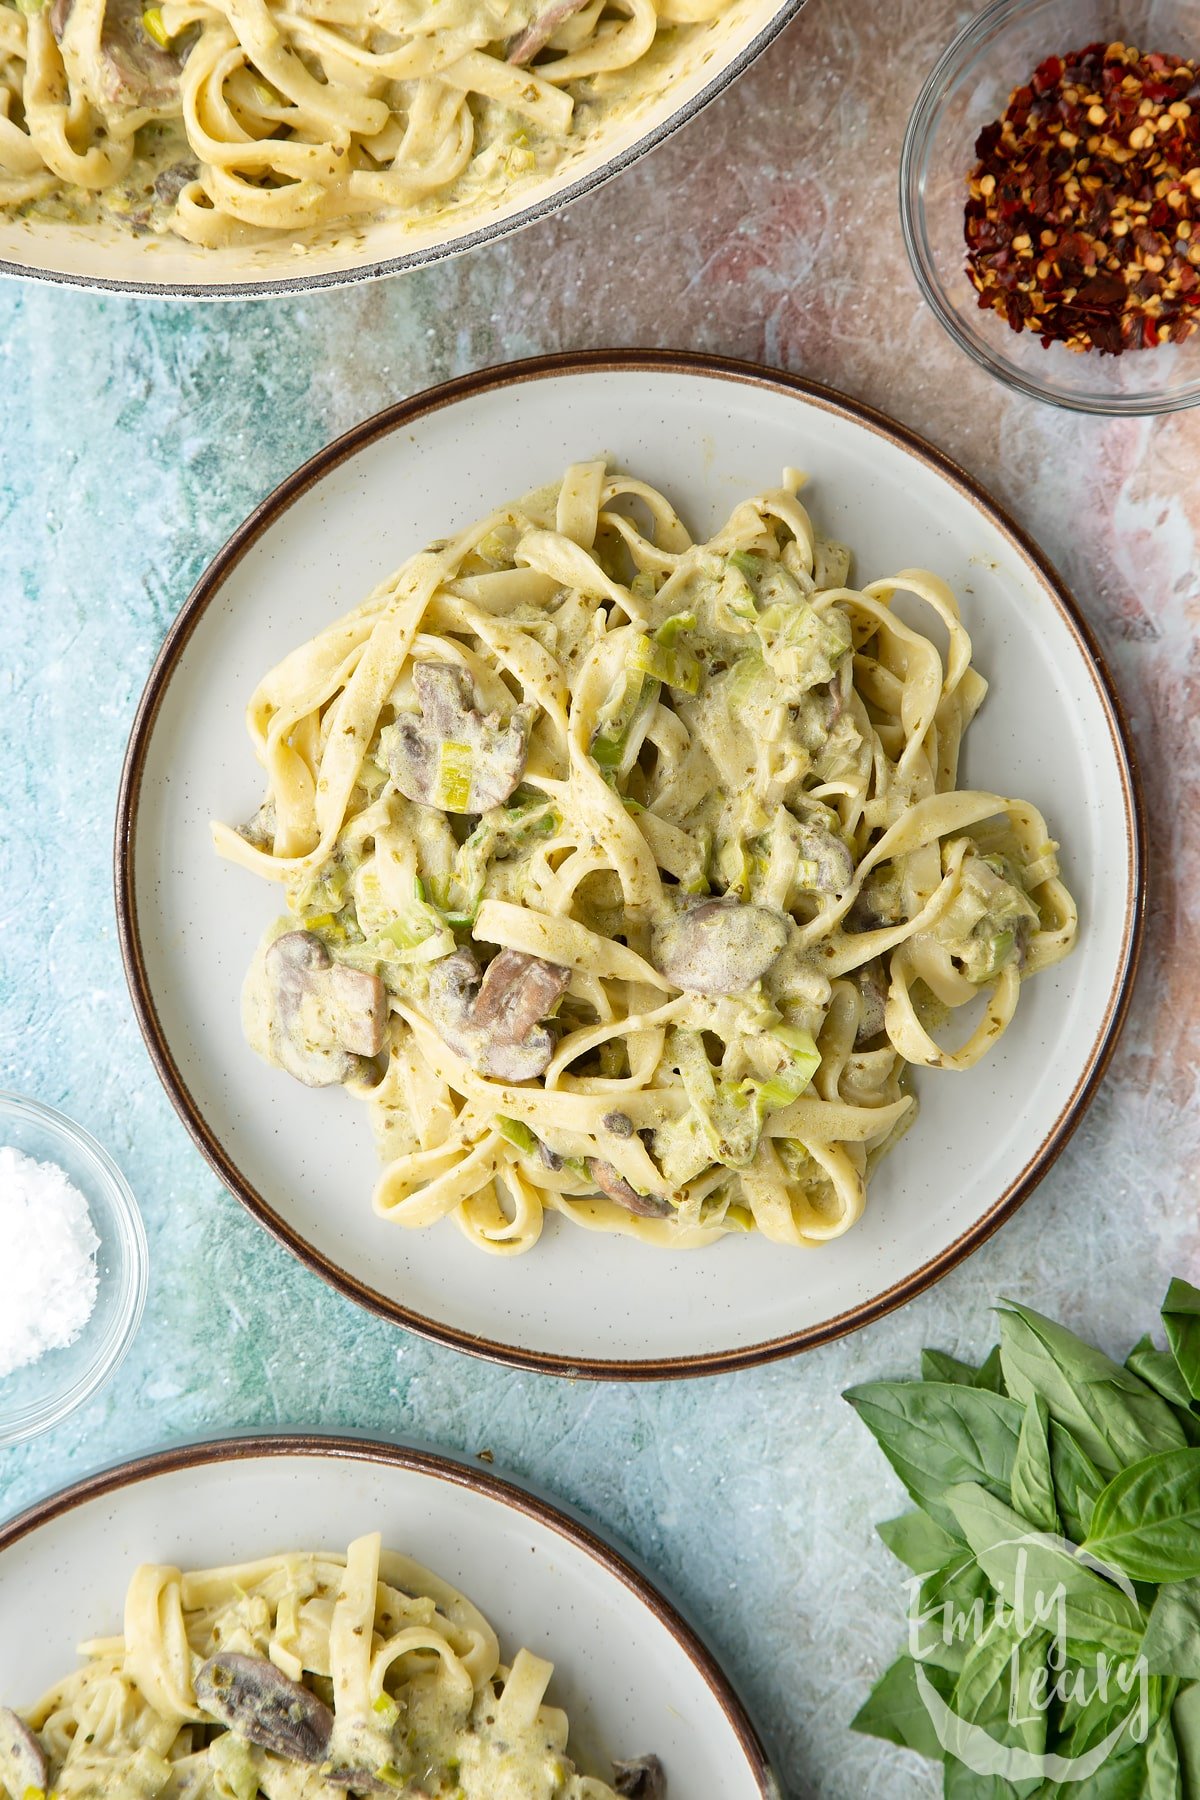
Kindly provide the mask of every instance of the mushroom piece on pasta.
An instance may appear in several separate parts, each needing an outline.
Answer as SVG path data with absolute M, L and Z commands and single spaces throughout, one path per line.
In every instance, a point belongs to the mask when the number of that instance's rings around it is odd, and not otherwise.
M 339 964 L 318 934 L 303 930 L 282 933 L 267 945 L 247 984 L 243 1010 L 251 1041 L 299 1081 L 314 1087 L 343 1083 L 362 1074 L 365 1061 L 380 1055 L 386 1040 L 387 1007 L 384 986 L 377 975 Z
M 473 953 L 464 949 L 434 964 L 430 977 L 428 1003 L 432 1020 L 447 1044 L 483 1075 L 516 1082 L 534 1079 L 544 1072 L 552 1054 L 554 1039 L 545 1022 L 569 983 L 570 970 L 509 948 L 498 953 L 482 975 Z
M 483 715 L 469 677 L 463 669 L 450 664 L 422 662 L 413 670 L 413 685 L 421 707 L 418 714 L 403 712 L 381 735 L 381 749 L 397 789 L 408 798 L 456 814 L 478 814 L 503 804 L 517 787 L 524 772 L 529 716 L 525 708 L 515 707 L 505 722 L 498 713 Z

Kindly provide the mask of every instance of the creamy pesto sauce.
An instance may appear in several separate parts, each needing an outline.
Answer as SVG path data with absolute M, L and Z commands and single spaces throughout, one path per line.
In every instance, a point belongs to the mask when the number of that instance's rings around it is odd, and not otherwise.
M 685 46 L 709 27 L 707 23 L 661 28 L 647 52 L 633 66 L 569 84 L 574 106 L 569 132 L 561 136 L 545 131 L 526 116 L 484 96 L 470 95 L 468 101 L 475 123 L 474 151 L 464 170 L 451 184 L 402 210 L 414 226 L 444 218 L 449 227 L 489 202 L 496 208 L 532 191 L 628 118 L 651 104 L 663 91 Z M 137 236 L 170 234 L 174 201 L 156 192 L 156 180 L 182 162 L 195 162 L 181 119 L 147 124 L 136 133 L 136 151 L 129 175 L 121 182 L 99 191 L 61 182 L 51 192 L 12 209 L 16 216 L 82 226 L 114 225 Z M 374 214 L 355 211 L 345 221 L 308 235 L 314 240 L 396 215 L 396 209 L 383 208 Z M 537 10 L 531 3 L 504 6 L 505 33 L 518 31 Z M 248 232 L 246 237 L 306 236 L 302 233 Z M 446 27 L 456 23 L 447 8 Z
M 665 90 L 686 46 L 708 25 L 661 28 L 649 50 L 629 69 L 569 84 L 575 104 L 569 134 L 560 138 L 543 131 L 533 122 L 496 102 L 473 97 L 471 104 L 477 123 L 475 155 L 452 187 L 411 208 L 414 221 L 445 215 L 448 220 L 477 210 L 481 202 L 506 203 L 526 189 L 530 190 L 593 145 L 598 137 L 613 133 L 622 122 L 649 105 Z
M 159 179 L 182 164 L 195 165 L 181 120 L 147 124 L 136 133 L 136 153 L 125 180 L 99 191 L 62 183 L 50 193 L 16 208 L 17 216 L 82 226 L 114 224 L 137 236 L 169 234 L 175 199 L 158 188 Z
M 496 1700 L 489 1688 L 477 1697 L 468 1712 L 456 1706 L 441 1684 L 429 1681 L 410 1684 L 404 1734 L 411 1761 L 412 1778 L 437 1800 L 540 1800 L 574 1800 L 580 1784 L 573 1762 L 554 1742 L 554 1735 L 537 1719 L 527 1727 L 501 1736 L 496 1725 Z

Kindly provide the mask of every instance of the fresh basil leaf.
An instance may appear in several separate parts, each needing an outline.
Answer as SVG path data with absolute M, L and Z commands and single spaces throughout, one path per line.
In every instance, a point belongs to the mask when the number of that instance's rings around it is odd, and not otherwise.
M 1131 1350 L 1125 1360 L 1125 1367 L 1153 1388 L 1176 1409 L 1190 1408 L 1191 1397 L 1179 1366 L 1171 1352 L 1157 1349 L 1150 1336 L 1146 1333 Z
M 928 1349 L 921 1352 L 921 1366 L 922 1378 L 928 1381 L 948 1382 L 957 1385 L 971 1386 L 1001 1394 L 1005 1393 L 999 1346 L 993 1346 L 982 1364 L 976 1367 L 945 1352 Z
M 1034 1632 L 1020 1639 L 1011 1627 L 993 1618 L 983 1635 L 969 1649 L 955 1688 L 952 1709 L 958 1717 L 979 1727 L 993 1743 L 1020 1749 L 1039 1757 L 1046 1749 L 1047 1721 L 1044 1696 L 1037 1693 L 1034 1681 L 1043 1679 L 1050 1639 L 1046 1633 Z M 999 1775 L 979 1776 L 953 1756 L 947 1754 L 943 1794 L 957 1800 L 1019 1800 L 1041 1788 L 1041 1778 L 1011 1781 Z
M 940 1499 L 947 1487 L 976 1481 L 993 1493 L 1007 1496 L 1023 1411 L 1015 1402 L 990 1392 L 943 1382 L 902 1381 L 869 1383 L 849 1389 L 844 1395 L 876 1438 L 913 1500 L 944 1528 L 958 1535 L 953 1516 Z
M 1164 1709 L 1155 1721 L 1145 1743 L 1146 1772 L 1144 1790 L 1145 1800 L 1182 1800 L 1182 1774 L 1170 1710 L 1177 1684 L 1169 1682 L 1164 1698 Z
M 1175 1675 L 1191 1680 L 1200 1680 L 1200 1578 L 1161 1585 L 1156 1595 L 1150 1613 L 1142 1649 L 1149 1671 L 1154 1674 Z
M 1057 1677 L 1061 1688 L 1069 1697 L 1063 1705 L 1058 1720 L 1058 1752 L 1065 1757 L 1078 1758 L 1121 1729 L 1130 1732 L 1134 1724 L 1139 1698 L 1136 1682 L 1127 1690 L 1110 1674 L 1102 1682 L 1094 1662 L 1081 1662 L 1068 1658 L 1067 1666 Z
M 1104 1479 L 1068 1429 L 1051 1419 L 1049 1431 L 1052 1470 L 1057 1506 L 1065 1535 L 1076 1544 L 1081 1544 L 1089 1531 L 1094 1503 L 1104 1485 Z
M 1085 1547 L 1098 1557 L 1124 1571 L 1132 1580 L 1157 1583 L 1182 1581 L 1200 1575 L 1200 1449 L 1184 1448 L 1138 1461 L 1113 1478 L 1097 1498 Z
M 921 1354 L 921 1372 L 923 1380 L 937 1382 L 947 1382 L 958 1385 L 975 1386 L 978 1372 L 976 1367 L 947 1353 L 926 1348 Z
M 980 1775 L 950 1755 L 946 1756 L 942 1792 L 943 1800 L 1024 1800 L 1035 1795 L 1041 1800 L 1045 1785 L 1040 1780 L 1011 1782 L 999 1775 Z
M 1049 1782 L 1037 1790 L 1037 1800 L 1147 1800 L 1145 1745 L 1123 1737 L 1114 1750 L 1083 1783 L 1077 1781 Z
M 945 1758 L 941 1792 L 942 1800 L 1012 1800 L 1013 1790 L 1009 1784 L 999 1787 L 999 1778 L 992 1776 L 983 1776 L 968 1768 L 949 1753 Z
M 980 1725 L 995 1741 L 1039 1755 L 1046 1749 L 1047 1721 L 1044 1706 L 1034 1705 L 1035 1673 L 1045 1668 L 1050 1642 L 1049 1633 L 1034 1631 L 1021 1636 L 1011 1626 L 993 1618 L 983 1635 L 969 1648 L 954 1690 L 953 1709 L 960 1718 Z
M 879 1524 L 876 1528 L 885 1545 L 898 1560 L 915 1573 L 923 1577 L 945 1566 L 955 1554 L 962 1555 L 962 1544 L 919 1509 Z
M 1128 1464 L 1152 1454 L 1186 1446 L 1183 1429 L 1165 1401 L 1137 1377 L 1057 1323 L 1012 1301 L 999 1306 L 1002 1360 L 1008 1392 L 1023 1404 L 1038 1394 L 1044 1399 L 1051 1418 L 1066 1426 L 1103 1475 L 1112 1477 Z
M 1170 1749 L 1163 1754 L 1153 1776 L 1149 1768 L 1147 1754 L 1156 1726 L 1168 1719 L 1177 1684 L 1150 1677 L 1143 1688 L 1137 1680 L 1126 1691 L 1109 1677 L 1109 1699 L 1096 1692 L 1097 1671 L 1094 1666 L 1088 1673 L 1094 1690 L 1079 1722 L 1088 1728 L 1061 1735 L 1052 1747 L 1066 1758 L 1093 1755 L 1112 1738 L 1097 1769 L 1082 1778 L 1049 1781 L 1037 1791 L 1036 1800 L 1145 1800 L 1154 1790 L 1147 1784 L 1170 1768 Z
M 1015 1613 L 1017 1631 L 1028 1631 L 1039 1625 L 1061 1630 L 1069 1650 L 1101 1645 L 1112 1659 L 1136 1657 L 1144 1631 L 1144 1622 L 1136 1602 L 1070 1553 L 1068 1546 L 1046 1534 L 1032 1533 L 1022 1517 L 977 1484 L 966 1484 L 947 1490 L 945 1498 L 985 1574 Z
M 1157 1349 L 1148 1335 L 1144 1336 L 1126 1358 L 1126 1367 L 1160 1394 L 1171 1406 L 1189 1444 L 1200 1445 L 1200 1415 L 1193 1409 L 1191 1396 L 1179 1366 L 1171 1352 Z
M 975 1383 L 977 1387 L 1002 1394 L 1006 1393 L 1000 1348 L 997 1344 L 989 1352 L 977 1373 Z
M 1171 1711 L 1171 1718 L 1181 1770 L 1183 1794 L 1186 1800 L 1200 1800 L 1200 1684 L 1192 1683 L 1181 1688 L 1174 1701 Z
M 1177 1278 L 1171 1282 L 1162 1307 L 1162 1316 L 1168 1342 L 1190 1395 L 1200 1399 L 1200 1290 L 1184 1280 Z
M 958 1674 L 972 1644 L 983 1634 L 992 1605 L 990 1583 L 967 1546 L 957 1543 L 953 1559 L 922 1582 L 914 1605 L 909 1612 L 909 1649 L 926 1665 L 932 1664 Z
M 864 1704 L 851 1722 L 851 1729 L 862 1734 L 874 1736 L 915 1751 L 934 1760 L 942 1760 L 943 1753 L 927 1709 L 916 1686 L 914 1660 L 906 1655 L 898 1658 L 878 1680 Z M 953 1689 L 953 1678 L 935 1667 L 924 1671 L 932 1685 L 947 1701 Z
M 1011 1475 L 1011 1495 L 1013 1507 L 1036 1529 L 1057 1534 L 1059 1526 L 1049 1447 L 1047 1409 L 1040 1397 L 1035 1397 L 1025 1408 Z

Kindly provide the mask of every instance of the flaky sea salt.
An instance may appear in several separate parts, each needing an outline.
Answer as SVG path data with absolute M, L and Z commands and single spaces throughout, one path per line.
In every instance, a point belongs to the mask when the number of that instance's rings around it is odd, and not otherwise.
M 100 1245 L 84 1197 L 57 1164 L 38 1161 L 8 1145 L 0 1149 L 0 1379 L 37 1360 L 49 1350 L 67 1346 L 77 1338 L 94 1310 L 98 1284 L 95 1255 Z

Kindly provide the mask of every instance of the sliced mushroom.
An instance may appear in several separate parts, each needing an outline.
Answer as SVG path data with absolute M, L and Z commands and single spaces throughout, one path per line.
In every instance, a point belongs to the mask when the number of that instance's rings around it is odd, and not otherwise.
M 554 1173 L 560 1171 L 564 1165 L 564 1158 L 539 1138 L 537 1142 L 538 1155 L 543 1165 Z
M 466 1060 L 473 1061 L 475 1048 L 468 1036 L 472 1023 L 474 1004 L 478 996 L 482 975 L 473 952 L 464 948 L 434 963 L 430 974 L 427 1004 L 432 1021 L 445 1042 Z
M 195 1693 L 204 1710 L 248 1741 L 290 1761 L 307 1765 L 321 1764 L 328 1752 L 334 1722 L 332 1713 L 316 1695 L 281 1672 L 266 1658 L 229 1652 L 216 1654 L 202 1665 L 195 1678 Z
M 587 1166 L 599 1189 L 630 1213 L 645 1217 L 662 1218 L 671 1216 L 672 1209 L 669 1203 L 659 1195 L 639 1193 L 611 1164 L 601 1158 L 588 1158 Z
M 884 1031 L 886 1004 L 889 986 L 888 978 L 881 963 L 874 961 L 855 971 L 851 978 L 859 993 L 861 1004 L 860 1019 L 855 1038 L 855 1047 L 860 1047 Z
M 336 965 L 324 943 L 312 932 L 296 931 L 278 937 L 266 952 L 264 965 L 271 1008 L 270 1045 L 278 1063 L 297 1079 L 309 1086 L 333 1085 L 362 1072 L 363 1061 L 379 1054 L 386 1040 L 387 994 L 378 976 Z
M 381 733 L 380 747 L 394 783 L 407 798 L 451 813 L 478 814 L 507 801 L 524 774 L 530 718 L 527 708 L 516 707 L 506 725 L 497 713 L 482 715 L 468 672 L 455 665 L 429 662 L 415 665 L 413 681 L 421 712 L 403 713 Z
M 854 876 L 855 866 L 852 852 L 843 839 L 823 826 L 811 824 L 805 826 L 800 834 L 799 843 L 802 857 L 816 866 L 816 880 L 800 884 L 823 894 L 841 895 L 849 888 Z
M 570 970 L 514 949 L 501 949 L 482 976 L 473 952 L 462 949 L 432 965 L 427 1003 L 431 1019 L 445 1043 L 480 1073 L 505 1081 L 525 1081 L 542 1075 L 550 1060 L 555 1039 L 544 1023 L 569 983 Z
M 788 926 L 783 916 L 762 906 L 726 898 L 703 901 L 678 914 L 654 931 L 651 951 L 657 967 L 672 983 L 685 990 L 711 995 L 741 995 L 767 972 L 787 944 Z
M 507 61 L 513 65 L 522 66 L 529 63 L 544 47 L 558 27 L 584 9 L 592 0 L 553 0 L 552 4 L 536 15 L 527 28 L 513 40 L 507 52 Z
M 247 822 L 238 828 L 238 834 L 253 847 L 269 851 L 273 848 L 277 830 L 277 814 L 274 800 L 265 801 Z M 155 187 L 157 193 L 159 182 L 163 177 L 156 178 Z M 177 193 L 171 197 L 178 198 Z
M 169 165 L 158 172 L 153 183 L 156 198 L 162 205 L 173 205 L 177 203 L 184 188 L 199 176 L 199 164 L 194 160 L 186 159 Z M 275 825 L 273 804 L 270 804 L 270 829 L 273 840 Z M 260 817 L 268 810 L 264 807 L 256 817 Z M 248 828 L 243 828 L 243 835 L 248 835 Z
M 31 1791 L 37 1795 L 49 1787 L 47 1759 L 39 1741 L 30 1727 L 11 1709 L 0 1707 L 0 1786 L 19 1800 Z
M 145 29 L 143 0 L 105 0 L 100 37 L 100 55 L 97 67 L 100 97 L 116 107 L 157 111 L 178 101 L 183 56 L 159 46 Z M 54 0 L 48 16 L 52 33 L 61 44 L 65 36 L 73 9 L 73 0 Z
M 349 1789 L 352 1793 L 363 1794 L 386 1793 L 397 1794 L 396 1779 L 386 1779 L 379 1772 L 379 1768 L 385 1767 L 390 1759 L 390 1752 L 375 1769 L 333 1761 L 321 1769 L 321 1779 L 331 1787 Z M 405 1787 L 402 1791 L 405 1799 L 421 1794 L 423 1790 Z
M 476 1024 L 516 1041 L 524 1040 L 534 1025 L 548 1016 L 569 983 L 570 969 L 513 949 L 502 949 L 488 966 L 474 1009 Z
M 322 1780 L 331 1787 L 344 1788 L 355 1794 L 388 1793 L 395 1795 L 397 1791 L 395 1780 L 385 1780 L 379 1775 L 363 1769 L 325 1768 L 322 1772 Z M 411 1796 L 420 1797 L 426 1790 L 405 1788 L 403 1792 L 406 1800 Z
M 667 1792 L 666 1775 L 660 1760 L 656 1755 L 650 1754 L 637 1758 L 613 1763 L 615 1793 L 633 1800 L 666 1800 Z
M 862 933 L 897 924 L 907 916 L 906 901 L 898 874 L 894 867 L 890 865 L 885 868 L 876 868 L 868 875 L 845 918 L 845 927 L 848 932 Z

